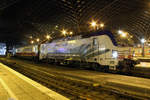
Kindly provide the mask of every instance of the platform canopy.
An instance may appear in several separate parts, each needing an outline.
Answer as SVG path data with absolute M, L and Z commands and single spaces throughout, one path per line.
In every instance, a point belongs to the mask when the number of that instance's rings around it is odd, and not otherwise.
M 62 29 L 64 28 L 72 31 L 76 34 L 80 34 L 80 33 L 89 31 L 89 24 L 91 20 L 94 20 L 98 22 L 96 23 L 102 23 L 105 25 L 105 29 L 111 31 L 115 34 L 118 29 L 123 30 L 129 33 L 133 36 L 135 40 L 142 37 L 149 38 L 150 26 L 150 1 L 148 0 L 0 0 L 0 35 L 1 41 L 18 42 L 23 40 L 27 40 L 25 39 L 32 34 L 35 37 L 40 37 L 47 33 L 52 35 L 52 37 L 55 37 L 60 36 L 59 30 L 57 29 Z

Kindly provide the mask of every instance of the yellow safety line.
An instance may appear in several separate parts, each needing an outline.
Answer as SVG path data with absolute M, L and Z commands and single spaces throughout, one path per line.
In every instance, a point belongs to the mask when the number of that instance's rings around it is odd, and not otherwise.
M 10 95 L 10 99 L 17 100 L 19 99 L 15 96 L 15 95 L 7 85 L 4 81 L 4 79 L 3 81 L 0 77 L 0 82 L 4 88 L 8 93 Z M 9 100 L 9 99 L 8 98 L 8 100 Z
M 60 98 L 58 99 L 55 98 L 60 97 L 61 97 L 61 100 L 71 100 L 67 98 L 58 93 L 53 91 L 42 85 L 36 82 L 31 79 L 30 79 L 27 77 L 23 75 L 18 72 L 17 72 L 12 69 L 1 63 L 0 64 L 2 66 L 3 66 L 8 70 L 20 78 L 26 82 L 30 84 L 42 92 L 46 94 L 50 97 L 52 98 L 53 96 L 55 99 L 56 100 L 60 100 Z

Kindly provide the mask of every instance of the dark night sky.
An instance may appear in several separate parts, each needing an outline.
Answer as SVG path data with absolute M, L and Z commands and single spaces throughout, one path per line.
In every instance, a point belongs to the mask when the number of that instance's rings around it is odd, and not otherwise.
M 136 36 L 143 37 L 141 36 L 149 37 L 150 27 L 149 22 L 150 24 L 150 1 L 148 0 L 4 0 L 0 1 L 0 42 L 18 43 L 24 40 L 25 41 L 27 40 L 27 36 L 36 34 L 37 35 L 41 36 L 46 31 L 40 31 L 46 29 L 47 27 L 52 29 L 49 31 L 53 30 L 54 26 L 57 25 L 70 29 L 76 32 L 76 33 L 89 31 L 88 30 L 88 26 L 87 28 L 88 23 L 92 18 L 103 22 L 107 25 L 107 29 L 112 30 L 119 29 L 123 29 Z M 59 34 L 59 33 L 55 33 L 54 36 L 60 35 Z

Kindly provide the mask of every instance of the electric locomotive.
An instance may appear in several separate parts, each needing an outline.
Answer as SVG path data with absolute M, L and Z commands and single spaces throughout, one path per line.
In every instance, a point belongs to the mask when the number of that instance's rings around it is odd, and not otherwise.
M 54 40 L 51 42 L 38 45 L 33 45 L 29 47 L 35 50 L 32 50 L 26 47 L 22 47 L 23 50 L 22 51 L 17 49 L 16 53 L 19 57 L 19 55 L 21 56 L 23 55 L 28 56 L 34 58 L 38 58 L 38 60 L 43 61 L 43 60 L 52 63 L 56 63 L 66 65 L 74 65 L 74 66 L 90 68 L 97 70 L 101 70 L 110 71 L 108 70 L 121 71 L 126 72 L 132 69 L 135 63 L 136 62 L 131 59 L 130 48 L 128 47 L 118 47 L 116 42 L 115 41 L 111 32 L 107 31 L 100 31 L 102 32 L 97 32 L 90 34 L 82 36 L 77 36 L 70 38 L 66 38 Z M 18 52 L 22 55 L 18 54 Z

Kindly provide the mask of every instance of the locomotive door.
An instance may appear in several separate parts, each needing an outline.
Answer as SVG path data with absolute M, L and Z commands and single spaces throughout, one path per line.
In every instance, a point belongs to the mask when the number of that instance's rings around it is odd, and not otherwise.
M 40 47 L 41 45 L 39 43 L 37 48 L 38 50 L 37 55 L 37 59 L 40 60 L 40 52 L 41 54 Z
M 92 49 L 93 58 L 94 62 L 98 62 L 99 58 L 98 54 L 99 56 L 99 43 L 97 39 L 98 38 L 93 38 L 93 42 Z

